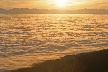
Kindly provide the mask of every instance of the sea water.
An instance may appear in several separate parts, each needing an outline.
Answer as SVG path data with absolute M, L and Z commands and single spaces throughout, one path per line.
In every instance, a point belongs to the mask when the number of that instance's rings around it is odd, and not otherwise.
M 28 67 L 32 65 L 34 63 L 38 63 L 47 60 L 52 59 L 56 59 L 63 56 L 68 55 L 81 53 L 86 52 L 94 51 L 108 48 L 108 15 L 82 14 L 0 14 L 0 71 L 15 69 L 19 68 Z

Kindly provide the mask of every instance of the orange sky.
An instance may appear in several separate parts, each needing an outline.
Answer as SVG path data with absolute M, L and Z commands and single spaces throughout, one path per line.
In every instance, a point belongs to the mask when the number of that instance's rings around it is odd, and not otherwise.
M 93 8 L 98 9 L 108 9 L 108 0 L 66 0 L 65 6 L 61 7 L 57 6 L 57 3 L 56 5 L 55 0 L 0 0 L 0 7 L 3 8 L 7 9 L 16 8 L 31 8 L 46 9 L 82 9 L 86 8 L 95 9 Z M 59 0 L 61 1 L 63 0 Z

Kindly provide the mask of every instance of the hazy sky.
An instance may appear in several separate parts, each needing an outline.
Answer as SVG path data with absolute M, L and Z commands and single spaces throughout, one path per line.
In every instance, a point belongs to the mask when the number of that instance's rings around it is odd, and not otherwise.
M 94 9 L 92 8 L 101 9 L 108 9 L 108 0 L 65 0 L 64 6 L 59 7 L 61 6 L 59 6 L 60 2 L 64 1 L 62 0 L 0 0 L 0 7 L 3 8 L 7 9 L 16 8 L 31 8 L 46 9 L 80 9 L 87 8 L 91 8 Z

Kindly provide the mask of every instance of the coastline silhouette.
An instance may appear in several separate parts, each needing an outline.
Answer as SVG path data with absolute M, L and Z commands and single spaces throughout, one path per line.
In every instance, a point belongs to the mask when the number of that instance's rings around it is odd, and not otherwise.
M 0 8 L 0 14 L 108 14 L 108 10 L 104 9 L 88 9 L 84 8 L 86 9 L 72 10 L 65 10 L 53 9 L 49 9 L 51 10 L 47 9 L 36 9 L 22 8 L 15 8 L 8 10 L 6 10 L 2 8 Z

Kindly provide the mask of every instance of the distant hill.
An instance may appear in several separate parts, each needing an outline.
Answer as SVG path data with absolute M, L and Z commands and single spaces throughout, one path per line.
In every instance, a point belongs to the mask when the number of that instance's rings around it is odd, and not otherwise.
M 15 8 L 8 10 L 7 10 L 0 8 L 0 14 L 108 14 L 108 10 L 102 9 L 87 9 L 73 10 L 63 10 L 53 9 L 47 10 L 49 9 L 36 9 L 22 8 Z

